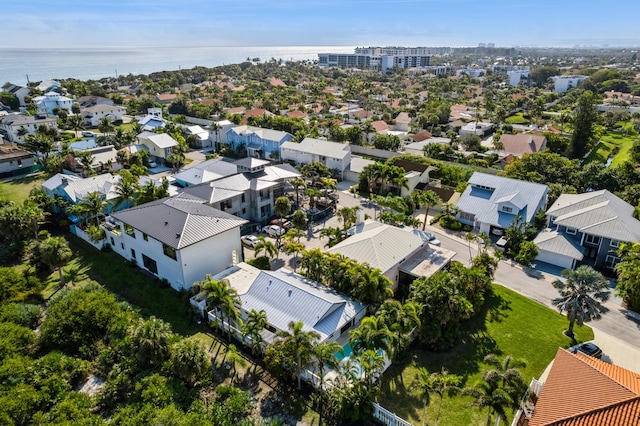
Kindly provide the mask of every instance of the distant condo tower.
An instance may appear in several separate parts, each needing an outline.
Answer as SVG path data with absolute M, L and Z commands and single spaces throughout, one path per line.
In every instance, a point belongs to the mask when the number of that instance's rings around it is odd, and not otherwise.
M 356 47 L 354 54 L 334 53 L 322 53 L 318 54 L 318 65 L 322 68 L 334 67 L 343 68 L 351 68 L 368 69 L 385 72 L 395 69 L 407 69 L 412 68 L 425 69 L 431 66 L 431 57 L 435 54 L 446 54 L 451 52 L 451 48 L 445 47 Z

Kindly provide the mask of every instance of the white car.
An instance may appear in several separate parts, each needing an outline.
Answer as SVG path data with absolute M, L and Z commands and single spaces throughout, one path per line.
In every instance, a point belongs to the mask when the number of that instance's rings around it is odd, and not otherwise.
M 266 226 L 263 228 L 263 232 L 264 232 L 271 237 L 275 238 L 281 236 L 285 234 L 285 229 L 277 225 L 268 225 L 270 226 Z
M 433 234 L 426 232 L 425 233 L 429 243 L 435 246 L 440 246 L 441 244 L 440 240 L 437 239 Z
M 154 161 L 148 161 L 148 163 L 147 163 L 149 168 L 153 168 L 157 167 L 157 163 Z
M 255 245 L 259 243 L 259 238 L 253 235 L 246 235 L 241 237 L 241 242 L 246 245 L 250 247 L 255 247 Z

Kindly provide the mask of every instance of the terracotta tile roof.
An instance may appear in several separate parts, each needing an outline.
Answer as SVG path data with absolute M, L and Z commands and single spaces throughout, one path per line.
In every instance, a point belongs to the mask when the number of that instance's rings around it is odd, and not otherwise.
M 248 111 L 244 114 L 244 118 L 246 118 L 254 116 L 258 116 L 260 117 L 264 115 L 273 116 L 274 114 L 269 111 L 265 109 L 260 108 L 256 108 Z
M 292 118 L 306 118 L 307 116 L 307 114 L 305 112 L 298 110 L 294 111 L 290 111 L 285 114 L 287 117 Z
M 275 77 L 271 77 L 269 81 L 270 85 L 276 87 L 287 87 L 287 85 L 280 79 Z
M 416 142 L 420 142 L 428 139 L 432 137 L 432 136 L 431 132 L 427 131 L 424 131 L 417 133 L 411 137 Z
M 371 123 L 372 127 L 374 128 L 376 132 L 385 131 L 383 130 L 388 130 L 388 126 L 387 123 L 381 120 L 377 121 L 375 121 Z
M 504 134 L 500 137 L 500 141 L 503 145 L 503 149 L 501 151 L 508 153 L 521 154 L 539 152 L 546 146 L 546 137 L 541 135 L 536 135 L 521 133 L 516 135 L 508 134 Z
M 232 107 L 230 108 L 225 108 L 225 112 L 228 114 L 234 114 L 238 113 L 239 114 L 243 114 L 246 110 L 246 108 L 244 107 Z
M 640 375 L 633 372 L 580 353 L 574 355 L 560 347 L 536 405 L 528 426 L 623 426 L 640 425 Z
M 168 101 L 173 100 L 177 98 L 177 96 L 176 94 L 172 94 L 168 93 L 170 94 L 157 94 L 156 96 L 157 100 L 162 101 Z

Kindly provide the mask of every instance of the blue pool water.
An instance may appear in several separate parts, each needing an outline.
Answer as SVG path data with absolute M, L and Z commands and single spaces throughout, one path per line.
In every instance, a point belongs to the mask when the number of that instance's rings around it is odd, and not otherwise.
M 352 346 L 348 343 L 344 346 L 343 346 L 342 350 L 335 353 L 335 357 L 338 361 L 342 361 L 343 359 L 351 356 L 352 352 Z

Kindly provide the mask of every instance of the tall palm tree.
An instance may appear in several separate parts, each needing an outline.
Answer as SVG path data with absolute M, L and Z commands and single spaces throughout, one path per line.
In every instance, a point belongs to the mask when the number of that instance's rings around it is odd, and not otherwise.
M 41 260 L 50 267 L 50 268 L 59 272 L 60 286 L 64 286 L 64 281 L 63 266 L 71 259 L 73 254 L 64 237 L 49 237 L 39 243 L 38 250 Z
M 337 185 L 337 180 L 332 178 L 326 177 L 322 177 L 319 182 L 322 187 L 324 191 L 324 197 L 327 198 L 329 189 L 334 190 L 336 189 Z
M 253 309 L 246 313 L 248 314 L 246 320 L 243 324 L 241 329 L 242 335 L 249 337 L 251 343 L 250 346 L 253 354 L 257 355 L 261 353 L 265 347 L 265 343 L 261 335 L 262 330 L 268 325 L 267 315 L 264 310 L 257 311 Z
M 423 205 L 425 206 L 425 217 L 423 223 L 422 230 L 425 231 L 428 218 L 428 214 L 431 206 L 440 205 L 442 202 L 441 198 L 433 191 L 419 191 L 415 190 L 412 194 L 412 198 L 416 206 Z
M 463 389 L 462 394 L 475 398 L 471 405 L 477 407 L 481 410 L 488 408 L 487 426 L 490 426 L 492 422 L 492 416 L 495 414 L 502 418 L 507 418 L 506 409 L 512 402 L 508 393 L 489 377 L 483 376 L 483 380 L 474 386 Z
M 376 315 L 390 330 L 399 335 L 405 335 L 409 333 L 416 327 L 420 327 L 421 322 L 420 317 L 421 309 L 420 305 L 414 302 L 407 302 L 403 304 L 396 300 L 387 299 L 380 307 L 376 313 Z
M 92 218 L 96 227 L 99 222 L 98 216 L 104 212 L 107 202 L 102 198 L 102 194 L 98 192 L 92 192 L 87 195 L 87 197 L 71 208 L 71 212 L 83 218 L 87 222 Z
M 203 281 L 200 284 L 201 288 L 207 295 L 207 310 L 215 310 L 222 320 L 222 329 L 224 330 L 224 326 L 225 318 L 228 326 L 227 330 L 229 341 L 231 341 L 231 335 L 232 321 L 240 322 L 240 312 L 241 302 L 236 291 L 227 280 L 214 280 L 208 273 Z
M 258 237 L 259 241 L 254 247 L 255 252 L 255 256 L 258 257 L 260 253 L 264 250 L 266 256 L 272 258 L 278 256 L 279 250 L 274 243 L 262 236 Z
M 304 368 L 308 365 L 312 358 L 313 354 L 313 349 L 321 336 L 316 331 L 304 331 L 304 325 L 302 321 L 297 322 L 291 321 L 288 325 L 289 331 L 281 330 L 276 333 L 276 336 L 283 339 L 284 346 L 296 359 L 295 369 L 294 373 L 297 378 L 298 391 L 301 389 L 301 375 Z
M 294 273 L 297 269 L 297 268 L 299 253 L 303 252 L 305 248 L 304 244 L 297 242 L 290 241 L 290 242 L 285 243 L 283 247 L 284 251 L 288 254 L 294 254 Z
M 380 305 L 385 300 L 393 296 L 393 284 L 390 279 L 383 274 L 378 268 L 367 268 L 359 275 L 354 297 L 364 304 L 374 308 Z
M 134 350 L 137 355 L 139 362 L 143 365 L 161 365 L 169 355 L 169 342 L 173 334 L 170 325 L 166 322 L 153 316 L 146 320 L 141 318 L 132 325 L 130 329 L 130 334 Z
M 84 121 L 80 115 L 73 115 L 68 118 L 67 122 L 72 129 L 74 130 L 76 139 L 78 136 L 78 131 L 84 129 Z
M 449 375 L 447 370 L 443 367 L 441 372 L 430 373 L 425 367 L 420 367 L 413 383 L 413 387 L 419 390 L 423 395 L 425 399 L 425 404 L 423 412 L 423 424 L 424 426 L 426 415 L 426 410 L 431 401 L 431 394 L 434 393 L 439 396 L 439 404 L 435 422 L 435 426 L 438 424 L 443 398 L 446 395 L 452 396 L 460 392 L 460 385 L 463 379 L 456 375 Z
M 575 323 L 580 326 L 587 322 L 600 319 L 602 313 L 606 312 L 607 308 L 602 306 L 600 302 L 606 302 L 610 295 L 609 289 L 610 285 L 603 275 L 589 266 L 583 265 L 574 270 L 565 269 L 562 274 L 566 281 L 558 279 L 551 284 L 560 292 L 560 297 L 552 300 L 553 305 L 555 305 L 561 313 L 565 312 L 569 321 L 569 326 L 565 333 L 569 338 L 574 336 L 573 328 Z
M 396 336 L 382 321 L 375 317 L 371 316 L 364 318 L 358 328 L 350 332 L 349 339 L 353 352 L 358 353 L 368 350 L 372 350 L 376 351 L 380 349 L 384 349 L 389 356 L 393 355 Z
M 117 196 L 113 203 L 113 211 L 117 210 L 120 206 L 124 204 L 125 208 L 133 205 L 136 197 L 141 189 L 137 179 L 128 170 L 123 170 L 120 174 L 120 181 L 116 184 L 115 189 Z
M 304 191 L 307 187 L 305 180 L 301 178 L 292 179 L 289 183 L 294 187 L 296 195 L 296 203 L 299 209 L 300 204 L 299 200 L 300 190 Z
M 503 389 L 509 394 L 514 403 L 517 403 L 526 390 L 527 385 L 519 369 L 527 366 L 524 361 L 515 359 L 509 355 L 505 356 L 501 361 L 495 354 L 490 354 L 484 357 L 483 362 L 495 368 L 487 371 L 487 376 L 492 378 L 492 380 L 499 380 Z
M 196 338 L 191 337 L 181 340 L 172 346 L 171 351 L 170 364 L 172 372 L 179 378 L 191 385 L 197 380 L 206 369 L 209 363 L 207 355 L 201 341 Z

